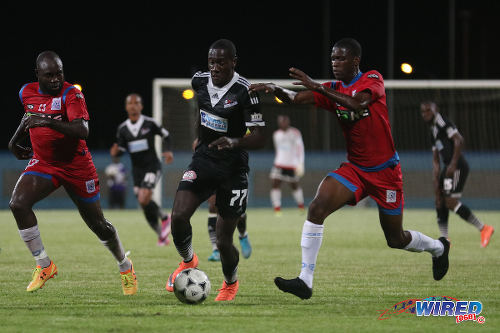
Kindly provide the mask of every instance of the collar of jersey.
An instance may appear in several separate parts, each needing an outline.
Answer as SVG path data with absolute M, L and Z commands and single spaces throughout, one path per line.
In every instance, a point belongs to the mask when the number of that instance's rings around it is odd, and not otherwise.
M 137 121 L 138 122 L 132 123 L 130 119 L 127 119 L 126 124 L 127 127 L 131 133 L 133 135 L 136 137 L 138 136 L 140 128 L 141 128 L 143 123 L 144 123 L 144 115 L 143 117 L 142 113 Z
M 348 85 L 346 85 L 341 81 L 342 86 L 345 88 L 346 88 L 352 85 L 361 77 L 363 73 L 360 71 L 358 71 L 358 73 L 352 80 Z
M 239 78 L 240 77 L 238 73 L 234 72 L 233 78 L 224 86 L 219 88 L 219 87 L 214 86 L 212 81 L 211 76 L 209 76 L 209 80 L 207 88 L 209 95 L 212 96 L 214 92 L 216 92 L 218 96 L 217 102 L 216 103 L 212 103 L 212 108 L 213 107 L 217 104 L 231 87 Z M 212 100 L 210 96 L 210 98 L 211 102 L 213 101 Z

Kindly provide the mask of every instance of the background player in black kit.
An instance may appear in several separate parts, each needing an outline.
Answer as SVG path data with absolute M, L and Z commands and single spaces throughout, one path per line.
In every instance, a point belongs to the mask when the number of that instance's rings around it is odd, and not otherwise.
M 460 199 L 469 171 L 469 166 L 462 153 L 464 142 L 463 138 L 454 124 L 438 112 L 437 105 L 433 102 L 429 101 L 421 102 L 421 114 L 423 119 L 430 127 L 433 156 L 433 178 L 436 201 L 436 207 L 439 229 L 442 236 L 448 238 L 448 225 L 449 209 L 456 213 L 464 220 L 475 226 L 481 233 L 481 246 L 486 248 L 494 231 L 493 227 L 482 223 Z M 445 166 L 441 170 L 441 164 L 440 159 Z
M 233 243 L 233 234 L 240 216 L 245 213 L 248 189 L 248 154 L 244 149 L 257 149 L 263 147 L 265 140 L 262 128 L 265 124 L 259 109 L 259 100 L 256 94 L 248 92 L 249 82 L 234 71 L 237 62 L 235 45 L 229 40 L 221 39 L 211 44 L 208 54 L 208 64 L 209 72 L 197 72 L 192 79 L 192 86 L 197 96 L 199 111 L 199 126 L 198 143 L 191 163 L 186 170 L 179 185 L 174 202 L 172 214 L 172 234 L 175 245 L 183 260 L 178 267 L 169 277 L 166 287 L 167 291 L 173 292 L 173 284 L 178 273 L 184 269 L 198 266 L 198 258 L 192 247 L 192 231 L 190 220 L 196 209 L 215 192 L 216 196 L 216 204 L 219 214 L 216 225 L 217 245 L 220 252 L 224 281 L 215 301 L 228 301 L 234 299 L 238 290 L 237 269 L 239 254 Z M 245 136 L 248 127 L 252 133 Z
M 156 135 L 160 135 L 163 139 L 163 155 L 166 164 L 172 163 L 173 159 L 169 132 L 158 124 L 154 119 L 141 114 L 143 108 L 141 96 L 134 93 L 127 96 L 125 102 L 125 107 L 128 114 L 128 119 L 119 125 L 117 133 L 117 142 L 110 149 L 111 156 L 115 157 L 120 155 L 127 150 L 131 156 L 134 187 L 134 192 L 149 224 L 158 236 L 158 245 L 163 246 L 169 243 L 168 236 L 170 232 L 170 215 L 162 213 L 157 203 L 152 198 L 153 190 L 160 178 L 161 174 L 161 162 L 158 158 L 154 146 L 154 139 Z M 159 225 L 159 219 L 163 221 Z

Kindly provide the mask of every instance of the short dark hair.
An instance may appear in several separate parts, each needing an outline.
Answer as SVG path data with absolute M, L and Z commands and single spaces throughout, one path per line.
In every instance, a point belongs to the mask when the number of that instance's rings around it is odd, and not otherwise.
M 40 68 L 40 64 L 43 62 L 50 61 L 60 62 L 61 66 L 62 65 L 62 61 L 60 57 L 53 51 L 52 51 L 49 50 L 41 52 L 37 57 L 36 62 L 36 68 Z
M 212 43 L 209 49 L 222 49 L 226 51 L 229 57 L 234 58 L 236 57 L 236 48 L 233 42 L 227 39 L 220 39 Z
M 361 58 L 362 53 L 362 49 L 360 43 L 354 39 L 352 38 L 343 38 L 335 43 L 333 47 L 342 48 L 344 48 L 350 52 L 353 56 Z

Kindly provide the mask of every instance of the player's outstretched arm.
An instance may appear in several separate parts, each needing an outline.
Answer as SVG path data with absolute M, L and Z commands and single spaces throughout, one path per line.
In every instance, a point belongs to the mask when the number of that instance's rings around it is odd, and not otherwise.
M 20 146 L 19 142 L 25 139 L 29 135 L 26 131 L 26 121 L 27 117 L 24 116 L 14 134 L 10 140 L 8 146 L 9 150 L 16 156 L 16 158 L 21 160 L 28 159 L 32 156 L 32 149 L 29 147 Z
M 210 143 L 208 147 L 211 149 L 215 149 L 219 150 L 228 149 L 240 148 L 249 150 L 253 150 L 263 148 L 265 144 L 265 128 L 263 127 L 255 126 L 250 128 L 250 134 L 246 135 L 241 138 L 237 138 L 221 137 L 217 139 Z
M 310 91 L 304 91 L 296 92 L 279 86 L 272 83 L 258 83 L 256 84 L 252 84 L 249 88 L 249 92 L 257 92 L 272 93 L 278 98 L 285 103 L 290 104 L 314 104 L 314 94 Z
M 26 120 L 26 130 L 37 127 L 48 127 L 70 137 L 75 137 L 81 139 L 87 139 L 89 132 L 88 121 L 83 119 L 75 119 L 70 122 L 65 122 L 35 115 L 30 115 Z
M 294 85 L 301 85 L 312 91 L 322 94 L 337 103 L 353 111 L 362 111 L 366 109 L 371 102 L 372 99 L 371 94 L 368 90 L 359 92 L 354 96 L 350 96 L 336 91 L 311 79 L 308 75 L 299 69 L 293 67 L 289 69 L 289 76 L 299 81 L 293 82 Z

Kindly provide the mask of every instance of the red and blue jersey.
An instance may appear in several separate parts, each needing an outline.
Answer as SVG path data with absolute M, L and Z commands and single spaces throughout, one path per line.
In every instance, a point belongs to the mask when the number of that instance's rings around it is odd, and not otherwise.
M 32 114 L 61 121 L 70 122 L 76 119 L 90 120 L 84 97 L 81 91 L 67 82 L 64 82 L 63 87 L 58 95 L 54 96 L 44 93 L 40 90 L 38 82 L 24 84 L 19 93 L 19 97 L 24 108 L 25 113 Z M 91 160 L 85 140 L 67 136 L 62 133 L 47 127 L 30 128 L 30 137 L 34 154 L 33 158 L 41 160 L 51 164 L 71 163 L 77 158 L 80 162 L 82 158 Z
M 347 155 L 348 160 L 354 164 L 368 170 L 372 169 L 377 170 L 384 167 L 388 163 L 392 165 L 399 161 L 394 145 L 391 130 L 386 102 L 386 97 L 383 79 L 381 74 L 373 70 L 365 73 L 360 73 L 347 85 L 340 81 L 323 83 L 323 85 L 327 87 L 349 96 L 353 96 L 363 91 L 370 91 L 372 99 L 366 110 L 362 114 L 360 119 L 356 121 L 347 121 L 337 118 L 342 129 L 346 141 Z M 332 112 L 339 114 L 338 110 L 346 110 L 346 108 L 337 103 L 320 93 L 314 92 L 316 106 Z

